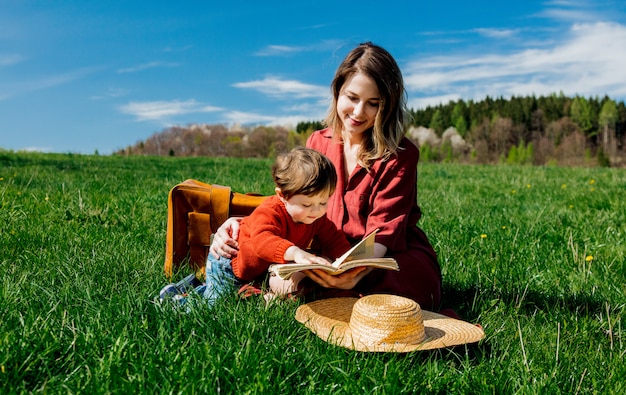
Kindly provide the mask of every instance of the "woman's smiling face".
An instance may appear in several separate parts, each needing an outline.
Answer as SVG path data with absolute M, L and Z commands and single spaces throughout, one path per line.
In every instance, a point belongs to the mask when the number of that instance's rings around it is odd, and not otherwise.
M 375 81 L 363 73 L 356 73 L 346 80 L 340 91 L 337 101 L 337 112 L 342 122 L 343 126 L 344 138 L 349 137 L 345 135 L 347 134 L 352 137 L 356 137 L 365 131 L 373 127 L 381 102 L 379 91 Z

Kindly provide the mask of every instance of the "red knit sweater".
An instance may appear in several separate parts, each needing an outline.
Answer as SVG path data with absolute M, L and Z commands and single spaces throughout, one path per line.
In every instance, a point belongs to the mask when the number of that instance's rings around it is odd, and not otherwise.
M 239 253 L 232 261 L 233 272 L 238 279 L 245 281 L 251 281 L 265 276 L 270 265 L 274 263 L 285 263 L 284 254 L 287 249 L 294 245 L 302 249 L 308 248 L 314 238 L 322 249 L 322 255 L 335 260 L 351 247 L 344 235 L 325 215 L 311 224 L 295 223 L 277 196 L 272 196 L 259 205 L 250 216 L 244 218 L 241 223 L 239 238 Z

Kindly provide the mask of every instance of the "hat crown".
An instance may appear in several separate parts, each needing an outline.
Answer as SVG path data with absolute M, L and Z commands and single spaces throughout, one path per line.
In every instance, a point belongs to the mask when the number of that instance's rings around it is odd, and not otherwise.
M 366 346 L 391 345 L 405 346 L 410 345 L 417 345 L 424 341 L 426 337 L 421 308 L 415 301 L 407 298 L 382 294 L 364 296 L 355 303 L 349 323 L 353 342 L 362 344 Z

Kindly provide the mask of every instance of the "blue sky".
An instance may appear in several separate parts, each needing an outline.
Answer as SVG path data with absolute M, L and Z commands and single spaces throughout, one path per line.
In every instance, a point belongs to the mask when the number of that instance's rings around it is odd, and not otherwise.
M 322 120 L 329 104 L 329 85 L 336 67 L 348 51 L 362 41 L 372 41 L 385 47 L 395 56 L 403 72 L 411 109 L 458 99 L 482 100 L 485 96 L 540 95 L 562 92 L 567 95 L 609 96 L 617 100 L 626 99 L 626 2 L 622 0 L 491 1 L 487 0 L 461 1 L 273 1 L 99 1 L 86 0 L 66 1 L 0 0 L 0 149 L 107 154 L 142 140 L 170 126 L 197 123 L 292 125 L 303 120 Z

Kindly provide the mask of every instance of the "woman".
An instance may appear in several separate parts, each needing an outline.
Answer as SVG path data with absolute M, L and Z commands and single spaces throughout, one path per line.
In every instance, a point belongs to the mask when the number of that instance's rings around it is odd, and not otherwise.
M 356 294 L 389 293 L 408 297 L 419 303 L 422 308 L 433 311 L 439 311 L 441 300 L 441 271 L 436 255 L 425 234 L 416 225 L 421 215 L 417 202 L 417 167 L 419 152 L 416 146 L 405 138 L 405 93 L 402 75 L 396 61 L 385 49 L 368 42 L 359 45 L 349 53 L 337 70 L 331 86 L 332 104 L 326 120 L 327 128 L 312 134 L 306 145 L 323 153 L 334 163 L 338 176 L 337 189 L 329 201 L 327 215 L 353 244 L 377 228 L 375 252 L 376 257 L 391 256 L 398 261 L 400 272 L 368 268 L 355 269 L 338 276 L 332 276 L 318 270 L 306 271 L 306 277 L 315 283 L 321 296 L 336 294 L 333 290 L 348 290 Z M 210 253 L 229 258 L 237 253 L 238 222 L 230 219 L 217 231 Z

